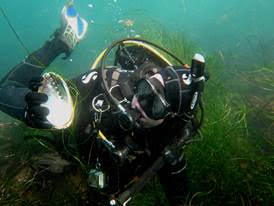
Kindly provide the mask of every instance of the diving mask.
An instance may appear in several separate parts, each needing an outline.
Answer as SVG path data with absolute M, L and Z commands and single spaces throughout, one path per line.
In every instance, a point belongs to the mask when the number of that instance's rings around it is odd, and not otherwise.
M 146 78 L 139 80 L 136 85 L 135 90 L 134 92 L 140 106 L 143 111 L 148 118 L 155 120 L 163 119 L 169 112 L 169 103 L 165 100 L 164 95 L 164 89 L 160 82 L 156 79 L 155 78 L 151 78 L 149 79 Z
M 38 92 L 45 93 L 48 97 L 48 98 L 47 102 L 46 102 L 41 105 L 49 109 L 49 113 L 47 117 L 47 120 L 52 124 L 53 128 L 60 129 L 66 128 L 70 126 L 72 123 L 74 115 L 74 107 L 71 95 L 68 86 L 61 76 L 58 75 L 52 72 L 48 72 L 50 73 L 45 73 L 43 76 L 43 81 L 41 86 L 39 87 Z

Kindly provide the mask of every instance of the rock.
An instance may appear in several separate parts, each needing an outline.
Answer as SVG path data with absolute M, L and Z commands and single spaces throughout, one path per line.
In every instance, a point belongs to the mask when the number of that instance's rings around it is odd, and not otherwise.
M 58 153 L 54 152 L 56 153 L 44 153 L 39 156 L 38 156 L 32 158 L 33 164 L 32 166 L 37 169 L 44 170 L 55 174 L 59 174 L 64 172 L 64 168 L 70 165 L 70 162 L 69 162 L 61 157 Z

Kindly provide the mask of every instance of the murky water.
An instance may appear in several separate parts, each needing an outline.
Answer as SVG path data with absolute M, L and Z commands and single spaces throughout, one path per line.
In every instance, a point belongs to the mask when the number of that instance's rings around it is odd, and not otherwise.
M 262 149 L 264 154 L 273 154 L 273 92 L 273 67 L 269 69 L 269 65 L 274 65 L 274 37 L 273 14 L 274 0 L 232 0 L 226 1 L 214 0 L 80 0 L 74 0 L 76 9 L 89 22 L 89 30 L 85 38 L 76 48 L 69 60 L 65 61 L 59 58 L 48 68 L 57 71 L 67 77 L 71 77 L 88 70 L 91 64 L 99 53 L 114 40 L 126 37 L 138 37 L 145 32 L 156 32 L 159 28 L 165 30 L 167 35 L 178 32 L 195 45 L 206 57 L 216 54 L 226 66 L 220 75 L 212 78 L 218 82 L 224 81 L 229 89 L 239 92 L 240 96 L 244 99 L 247 113 L 251 111 L 249 125 L 253 130 L 247 134 L 252 138 L 251 144 L 256 145 L 259 139 L 264 142 Z M 14 28 L 28 50 L 32 51 L 40 47 L 60 25 L 60 12 L 66 0 L 37 0 L 33 1 L 11 0 L 0 0 L 0 5 Z M 4 76 L 8 71 L 25 57 L 28 53 L 22 47 L 1 12 L 0 14 L 0 79 Z M 12 130 L 19 125 L 5 114 L 0 113 L 0 138 L 5 137 L 2 145 L 0 145 L 0 150 L 11 145 L 10 139 L 24 129 Z M 246 71 L 248 75 L 244 77 L 234 76 L 229 70 L 235 73 Z M 263 72 L 259 75 L 255 74 L 258 69 Z M 6 156 L 13 155 L 7 151 Z M 257 126 L 261 129 L 253 129 Z M 264 135 L 266 139 L 261 138 Z
M 274 53 L 274 30 L 272 21 L 274 4 L 273 0 L 244 0 L 240 1 L 236 0 L 227 1 L 209 0 L 175 0 L 171 1 L 167 0 L 102 0 L 98 1 L 92 0 L 75 0 L 76 7 L 79 11 L 89 22 L 89 32 L 86 38 L 83 42 L 76 50 L 73 56 L 73 62 L 60 62 L 58 66 L 67 68 L 84 71 L 99 51 L 112 41 L 127 36 L 134 36 L 142 31 L 142 26 L 150 22 L 156 22 L 170 32 L 179 31 L 191 41 L 195 42 L 198 46 L 202 48 L 205 54 L 209 52 L 221 52 L 222 55 L 230 54 L 230 56 L 237 57 L 237 61 L 247 63 L 245 62 L 260 63 L 270 59 Z M 59 13 L 66 0 L 53 0 L 49 1 L 39 0 L 35 1 L 5 0 L 1 0 L 1 5 L 6 12 L 11 22 L 29 50 L 33 50 L 39 47 L 59 25 Z M 26 53 L 20 46 L 11 30 L 2 16 L 0 17 L 0 48 L 1 76 L 24 57 Z M 126 24 L 127 19 L 133 23 Z

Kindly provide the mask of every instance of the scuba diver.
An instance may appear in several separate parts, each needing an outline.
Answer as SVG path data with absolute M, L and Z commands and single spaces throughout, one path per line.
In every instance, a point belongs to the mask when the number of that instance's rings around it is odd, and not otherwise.
M 87 180 L 90 187 L 91 201 L 95 206 L 102 199 L 110 205 L 125 205 L 135 193 L 139 191 L 150 178 L 157 174 L 171 206 L 177 206 L 182 205 L 187 191 L 186 176 L 186 162 L 183 151 L 184 147 L 196 134 L 202 122 L 198 120 L 197 108 L 202 108 L 201 97 L 205 80 L 205 61 L 203 56 L 199 54 L 194 55 L 191 67 L 181 63 L 177 66 L 173 66 L 169 61 L 152 47 L 155 47 L 180 62 L 175 56 L 158 46 L 141 39 L 126 39 L 115 42 L 101 53 L 90 70 L 68 81 L 63 81 L 61 77 L 52 73 L 43 73 L 48 66 L 61 54 L 65 54 L 66 59 L 86 34 L 88 25 L 86 21 L 77 13 L 71 2 L 63 7 L 61 15 L 61 28 L 54 32 L 54 37 L 12 69 L 0 82 L 0 110 L 25 123 L 32 128 L 43 129 L 49 129 L 60 140 L 61 131 L 64 138 L 69 142 L 66 138 L 72 133 L 76 138 L 76 149 L 67 145 L 67 149 L 73 153 L 77 153 L 88 169 Z M 56 108 L 52 110 L 45 105 L 54 96 L 49 92 L 41 92 L 41 88 L 46 88 L 64 99 L 70 99 L 61 92 L 66 91 L 72 100 L 72 115 L 66 123 L 60 126 L 53 120 L 67 114 L 60 113 L 66 107 L 59 107 L 57 102 L 52 104 Z M 105 65 L 106 59 L 114 48 L 118 47 L 115 53 L 115 62 L 110 66 Z M 98 199 L 99 196 L 108 198 Z M 54 117 L 52 122 L 49 116 Z M 77 95 L 72 95 L 77 90 Z

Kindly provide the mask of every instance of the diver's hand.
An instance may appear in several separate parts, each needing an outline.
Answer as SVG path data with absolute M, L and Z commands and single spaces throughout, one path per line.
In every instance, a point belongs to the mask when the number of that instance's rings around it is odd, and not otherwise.
M 44 129 L 48 129 L 52 128 L 52 125 L 48 122 L 47 117 L 49 113 L 49 109 L 41 105 L 44 103 L 48 100 L 48 96 L 46 94 L 38 92 L 38 88 L 42 85 L 43 77 L 39 76 L 40 77 L 35 77 L 31 79 L 29 83 L 29 88 L 32 90 L 25 96 L 25 100 L 27 104 L 27 105 L 25 109 L 25 121 L 30 127 Z
M 83 39 L 87 32 L 88 24 L 86 20 L 79 15 L 73 4 L 73 1 L 68 1 L 68 2 L 63 8 L 61 14 L 61 25 L 59 38 L 69 47 L 69 48 L 71 52 L 75 47 L 79 41 Z

